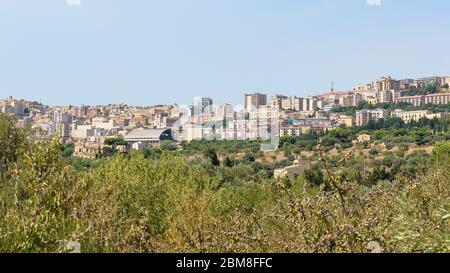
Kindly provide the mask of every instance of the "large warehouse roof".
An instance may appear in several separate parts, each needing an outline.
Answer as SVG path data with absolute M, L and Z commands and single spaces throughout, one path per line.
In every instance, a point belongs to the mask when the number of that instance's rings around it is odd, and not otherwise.
M 135 130 L 134 130 L 129 133 L 125 136 L 125 141 L 152 141 L 166 139 L 170 139 L 171 137 L 170 129 L 150 129 L 140 128 Z

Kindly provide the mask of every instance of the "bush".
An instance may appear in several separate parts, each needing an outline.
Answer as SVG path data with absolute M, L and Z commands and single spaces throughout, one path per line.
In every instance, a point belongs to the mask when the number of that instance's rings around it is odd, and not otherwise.
M 405 159 L 393 158 L 391 171 L 384 167 L 366 168 L 367 177 L 357 171 L 362 168 L 361 158 L 350 155 L 334 159 L 337 167 L 329 166 L 326 156 L 318 156 L 324 161 L 304 174 L 304 184 L 270 178 L 270 170 L 267 166 L 250 160 L 253 156 L 248 152 L 245 164 L 229 159 L 233 164 L 213 167 L 205 157 L 180 155 L 172 152 L 162 153 L 157 159 L 139 152 L 102 159 L 101 163 L 90 162 L 92 168 L 74 169 L 62 155 L 59 139 L 30 143 L 23 139 L 11 141 L 19 147 L 27 144 L 27 149 L 11 153 L 0 179 L 0 252 L 67 252 L 67 241 L 80 242 L 82 252 L 179 252 L 183 253 L 230 252 L 308 252 L 312 253 L 357 252 L 371 252 L 370 243 L 376 241 L 384 252 L 450 252 L 450 171 L 442 162 L 448 159 L 448 143 L 438 145 L 430 159 L 422 152 L 413 153 Z M 0 147 L 4 147 L 10 139 L 0 138 Z M 408 170 L 408 172 L 397 172 L 394 179 L 394 170 Z M 277 166 L 289 163 L 277 161 Z M 415 170 L 413 177 L 409 170 Z
M 162 141 L 160 145 L 160 149 L 163 151 L 175 151 L 177 149 L 175 145 L 172 141 L 166 140 L 164 141 Z
M 373 148 L 369 150 L 369 155 L 373 156 L 377 156 L 379 153 L 380 152 L 376 149 Z
M 15 120 L 5 114 L 0 113 L 0 161 L 0 173 L 12 163 L 16 161 L 19 156 L 26 150 L 27 143 L 26 138 L 26 131 L 15 127 Z

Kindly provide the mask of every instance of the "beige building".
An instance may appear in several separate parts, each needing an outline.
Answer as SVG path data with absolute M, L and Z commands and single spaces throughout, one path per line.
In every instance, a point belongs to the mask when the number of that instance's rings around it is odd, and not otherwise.
M 371 98 L 367 98 L 366 100 L 369 104 L 374 105 L 378 104 L 379 102 L 379 101 L 378 97 L 369 97 Z
M 289 99 L 287 98 L 289 97 L 282 95 L 273 95 L 271 99 L 271 107 L 276 108 L 281 110 L 283 106 L 283 100 Z
M 397 117 L 402 119 L 404 122 L 408 123 L 412 121 L 416 121 L 416 122 L 423 118 L 430 119 L 436 118 L 440 118 L 442 117 L 442 113 L 432 113 L 434 112 L 428 110 L 412 111 L 395 110 L 392 114 L 393 117 Z
M 425 101 L 425 97 L 423 96 L 407 96 L 403 97 L 400 97 L 395 99 L 394 102 L 396 103 L 400 103 L 402 102 L 411 104 L 415 106 L 419 106 L 423 105 Z
M 297 179 L 299 175 L 303 173 L 307 170 L 311 169 L 311 161 L 307 159 L 297 159 L 294 161 L 294 165 L 279 169 L 275 169 L 274 172 L 274 177 L 277 179 L 287 177 L 290 179 Z
M 445 105 L 450 103 L 450 93 L 437 93 L 439 94 L 435 94 L 427 95 L 425 97 L 425 104 L 430 104 Z
M 392 91 L 390 90 L 399 91 L 400 89 L 400 81 L 396 80 L 389 76 L 385 77 L 383 77 L 375 81 L 375 86 L 377 91 Z
M 422 96 L 411 96 L 399 97 L 395 99 L 394 100 L 395 103 L 405 102 L 411 104 L 415 106 L 420 106 L 428 104 L 445 105 L 450 103 L 450 93 L 436 93 L 438 94 L 433 94 Z
M 97 117 L 92 119 L 92 125 L 96 127 L 97 128 L 105 129 L 106 130 L 110 130 L 117 126 L 117 124 L 113 119 L 109 119 L 102 117 Z
M 338 119 L 338 124 L 343 125 L 344 125 L 349 128 L 352 127 L 353 127 L 355 120 L 353 117 L 344 115 L 341 115 Z
M 356 141 L 353 142 L 358 143 L 370 142 L 371 140 L 371 135 L 367 134 L 360 134 L 362 135 L 358 135 Z
M 363 84 L 355 86 L 353 88 L 354 93 L 355 92 L 369 92 L 373 90 L 373 86 L 370 84 Z
M 450 87 L 450 76 L 445 76 L 447 77 L 442 77 L 441 80 L 441 85 L 443 85 L 448 84 Z
M 102 153 L 103 145 L 98 143 L 76 143 L 74 149 L 74 156 L 78 157 L 94 159 L 99 157 Z
M 302 111 L 303 109 L 303 98 L 293 97 L 289 97 L 291 98 L 283 99 L 282 102 L 282 108 L 283 110 L 287 110 Z

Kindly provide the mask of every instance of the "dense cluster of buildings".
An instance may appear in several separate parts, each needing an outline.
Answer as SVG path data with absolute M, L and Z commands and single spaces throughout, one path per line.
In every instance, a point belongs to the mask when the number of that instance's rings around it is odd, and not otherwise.
M 373 120 L 384 119 L 389 116 L 399 117 L 406 122 L 416 121 L 422 118 L 438 118 L 448 114 L 426 111 L 408 111 L 397 110 L 391 113 L 383 109 L 368 109 L 357 111 L 353 117 L 329 111 L 337 107 L 358 106 L 360 102 L 364 101 L 370 104 L 404 102 L 416 106 L 431 104 L 447 105 L 450 101 L 450 95 L 448 88 L 450 77 L 435 77 L 415 79 L 396 80 L 391 77 L 382 77 L 371 83 L 356 86 L 350 91 L 335 91 L 332 87 L 329 92 L 305 97 L 274 95 L 269 99 L 265 93 L 244 94 L 244 109 L 236 109 L 230 104 L 214 104 L 212 99 L 208 97 L 195 98 L 191 107 L 184 107 L 176 104 L 145 107 L 134 107 L 122 104 L 91 106 L 62 106 L 50 107 L 37 102 L 18 100 L 11 97 L 0 101 L 0 111 L 17 117 L 17 126 L 35 128 L 39 137 L 57 135 L 75 144 L 75 156 L 94 158 L 100 155 L 105 147 L 105 140 L 113 138 L 124 139 L 127 144 L 118 149 L 139 149 L 159 144 L 163 140 L 190 141 L 196 139 L 236 140 L 257 139 L 270 139 L 282 136 L 296 136 L 313 131 L 326 131 L 343 126 L 362 126 Z M 439 86 L 441 92 L 417 96 L 405 96 L 411 87 L 422 88 L 429 85 Z

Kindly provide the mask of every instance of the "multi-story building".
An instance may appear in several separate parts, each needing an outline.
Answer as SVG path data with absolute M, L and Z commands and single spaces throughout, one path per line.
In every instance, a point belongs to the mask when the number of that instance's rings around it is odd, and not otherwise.
M 245 94 L 245 110 L 248 112 L 258 109 L 262 106 L 268 105 L 267 104 L 267 95 L 265 94 L 258 93 L 254 93 L 252 94 Z
M 232 117 L 234 113 L 234 109 L 232 105 L 230 104 L 224 103 L 226 104 L 219 104 L 214 107 L 214 112 L 215 116 L 226 117 Z
M 353 117 L 344 115 L 340 115 L 337 120 L 337 123 L 340 125 L 342 125 L 349 128 L 352 127 L 353 127 L 355 120 Z
M 271 99 L 271 107 L 276 108 L 280 110 L 283 109 L 283 100 L 287 100 L 288 98 L 287 96 L 281 95 L 273 95 Z
M 114 119 L 110 119 L 103 117 L 97 117 L 92 119 L 92 125 L 98 128 L 101 128 L 107 130 L 111 130 L 117 126 L 117 125 Z
M 318 108 L 318 104 L 320 100 L 319 97 L 315 96 L 311 96 L 309 99 L 309 111 L 316 111 L 320 108 Z
M 428 104 L 445 105 L 450 103 L 450 93 L 435 93 L 437 94 L 433 94 L 421 96 L 409 96 L 399 97 L 393 100 L 396 104 L 397 103 L 403 102 L 411 104 L 415 106 L 420 106 Z
M 74 151 L 74 155 L 75 157 L 79 157 L 93 159 L 97 158 L 102 155 L 103 151 L 103 144 L 95 143 L 90 143 L 86 142 L 88 143 L 79 143 L 75 144 Z
M 54 113 L 53 118 L 53 132 L 54 132 L 60 135 L 61 137 L 66 138 L 70 136 L 70 127 L 72 123 L 72 116 L 70 113 L 58 111 L 58 112 Z
M 198 97 L 194 99 L 192 110 L 193 109 L 192 115 L 211 114 L 212 112 L 213 101 L 211 98 L 207 97 Z
M 293 97 L 292 97 L 282 100 L 282 109 L 286 110 L 303 111 L 303 98 Z
M 355 92 L 369 92 L 373 90 L 373 88 L 372 84 L 360 84 L 362 85 L 358 85 L 354 86 L 352 90 Z
M 430 104 L 445 105 L 450 103 L 450 93 L 436 93 L 438 94 L 434 94 L 426 95 L 424 101 L 425 104 Z
M 438 80 L 438 84 L 442 86 L 446 85 L 450 85 L 450 76 L 447 76 L 443 77 L 439 77 Z
M 75 106 L 70 108 L 70 112 L 72 116 L 77 118 L 86 116 L 87 114 L 87 107 L 83 105 L 81 106 Z
M 398 81 L 389 76 L 385 77 L 383 77 L 375 81 L 375 87 L 377 91 L 388 91 L 392 90 L 399 91 L 400 89 L 400 81 Z
M 356 93 L 352 95 L 352 106 L 358 106 L 358 105 L 363 99 L 363 98 L 362 94 Z
M 389 103 L 393 102 L 394 97 L 393 92 L 396 92 L 394 91 L 388 90 L 386 91 L 379 91 L 378 96 L 378 102 L 381 103 Z
M 430 119 L 436 118 L 440 118 L 444 115 L 441 113 L 433 113 L 432 111 L 428 110 L 411 111 L 395 110 L 392 114 L 391 113 L 392 117 L 396 117 L 400 118 L 406 123 L 408 123 L 412 121 L 416 121 L 416 122 L 423 118 Z
M 304 98 L 303 101 L 302 111 L 306 112 L 313 111 L 310 108 L 310 98 L 308 97 L 306 98 Z
M 13 110 L 13 114 L 16 115 L 23 116 L 25 113 L 25 106 L 23 102 L 17 101 L 13 101 L 11 105 L 11 106 Z
M 289 126 L 284 126 L 280 127 L 280 137 L 287 136 L 299 136 L 302 134 L 306 134 L 310 131 L 310 127 L 301 125 L 291 125 Z
M 395 103 L 408 103 L 413 105 L 414 106 L 420 106 L 424 104 L 425 102 L 425 97 L 423 96 L 405 96 L 403 97 L 399 97 L 395 99 L 394 100 Z
M 302 134 L 308 133 L 312 131 L 319 132 L 325 132 L 334 129 L 335 127 L 330 119 L 320 118 L 302 118 L 300 119 L 290 119 L 285 121 L 283 126 L 280 126 L 280 136 L 288 136 L 286 135 L 294 136 L 298 136 Z
M 348 107 L 353 106 L 353 99 L 351 95 L 347 96 L 341 97 L 339 99 L 339 105 L 343 107 Z
M 427 86 L 430 85 L 438 84 L 440 81 L 440 77 L 427 77 L 423 78 L 418 78 L 414 80 L 414 84 L 413 85 L 418 88 L 422 88 Z
M 357 126 L 362 126 L 373 120 L 385 119 L 388 115 L 386 110 L 382 109 L 376 109 L 372 110 L 361 110 L 356 112 L 356 122 L 355 122 Z
M 24 116 L 25 114 L 25 104 L 23 100 L 18 100 L 14 99 L 10 96 L 5 100 L 1 102 L 0 107 L 0 112 L 2 112 L 8 114 L 20 116 Z
M 350 93 L 346 95 L 339 96 L 336 100 L 340 106 L 345 107 L 356 106 L 360 103 L 359 102 L 363 100 L 363 95 L 360 93 Z
M 400 80 L 400 90 L 408 90 L 410 87 L 414 85 L 414 79 L 402 79 L 404 80 Z

